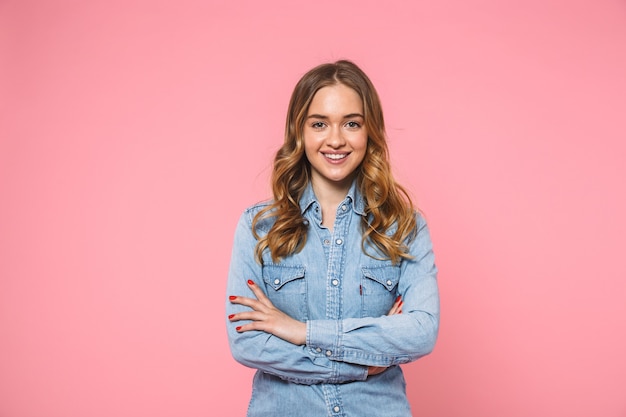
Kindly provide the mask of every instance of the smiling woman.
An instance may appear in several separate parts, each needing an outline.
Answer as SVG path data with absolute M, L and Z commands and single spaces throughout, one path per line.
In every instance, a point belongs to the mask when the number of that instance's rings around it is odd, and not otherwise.
M 272 176 L 273 200 L 250 207 L 242 216 L 236 230 L 228 280 L 227 323 L 231 351 L 237 361 L 257 370 L 248 416 L 346 416 L 411 417 L 401 365 L 431 353 L 437 337 L 439 321 L 439 300 L 432 246 L 427 226 L 402 187 L 394 181 L 390 170 L 382 110 L 376 91 L 367 76 L 351 61 L 339 61 L 311 69 L 297 84 L 290 101 L 284 143 L 277 153 Z

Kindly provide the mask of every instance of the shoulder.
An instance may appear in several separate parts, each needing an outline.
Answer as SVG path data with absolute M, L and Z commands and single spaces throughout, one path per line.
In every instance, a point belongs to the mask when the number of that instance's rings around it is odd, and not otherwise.
M 253 217 L 261 211 L 265 209 L 271 205 L 273 201 L 269 200 L 259 202 L 252 205 L 248 207 L 244 210 L 244 215 L 251 216 Z
M 432 243 L 430 229 L 429 225 L 425 216 L 422 211 L 417 211 L 415 214 L 416 224 L 416 228 L 411 241 L 410 245 L 410 250 L 414 256 L 416 255 L 414 251 L 420 252 L 427 251 L 427 252 L 432 251 Z
M 258 214 L 265 211 L 271 206 L 272 202 L 271 200 L 266 200 L 247 207 L 243 212 L 239 223 L 245 223 L 248 228 L 252 228 L 253 223 Z M 274 217 L 270 215 L 261 218 L 257 220 L 256 226 L 257 232 L 262 233 L 267 232 L 271 227 L 274 222 Z
M 423 211 L 418 209 L 414 213 L 414 214 L 416 221 L 417 232 L 418 232 L 423 229 L 428 229 L 428 221 L 427 223 L 426 217 Z

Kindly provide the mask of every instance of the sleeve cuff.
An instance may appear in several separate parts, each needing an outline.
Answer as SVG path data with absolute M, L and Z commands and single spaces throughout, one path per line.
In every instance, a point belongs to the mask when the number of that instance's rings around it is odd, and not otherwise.
M 306 343 L 309 348 L 319 353 L 323 353 L 329 360 L 342 360 L 343 354 L 341 344 L 342 324 L 342 320 L 309 320 L 307 323 L 307 328 Z
M 336 382 L 353 381 L 362 381 L 367 379 L 368 373 L 368 366 L 344 362 L 343 359 L 343 350 L 341 342 L 342 328 L 342 320 L 308 320 L 307 325 L 306 344 L 308 348 L 318 356 L 322 356 L 333 362 L 334 373 L 335 377 L 333 378 Z

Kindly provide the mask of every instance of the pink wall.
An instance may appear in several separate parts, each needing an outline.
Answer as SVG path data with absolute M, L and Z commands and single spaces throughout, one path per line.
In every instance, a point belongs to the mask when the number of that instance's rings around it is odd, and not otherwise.
M 441 272 L 442 316 L 440 339 L 433 355 L 405 367 L 415 415 L 437 417 L 544 416 L 626 416 L 626 218 L 626 3 L 616 0 L 578 0 L 328 1 L 307 2 L 149 1 L 4 1 L 0 10 L 0 417 L 241 416 L 247 406 L 251 372 L 232 361 L 225 337 L 223 310 L 226 274 L 235 222 L 244 207 L 266 196 L 270 159 L 280 142 L 288 95 L 302 72 L 319 63 L 345 57 L 355 60 L 370 74 L 384 101 L 396 175 L 412 189 L 430 222 Z

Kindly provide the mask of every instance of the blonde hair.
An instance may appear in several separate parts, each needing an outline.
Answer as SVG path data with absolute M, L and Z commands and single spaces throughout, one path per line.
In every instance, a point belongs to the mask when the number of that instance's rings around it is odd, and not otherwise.
M 377 92 L 366 74 L 351 61 L 341 60 L 334 63 L 322 64 L 307 72 L 298 82 L 291 96 L 287 114 L 284 143 L 276 153 L 271 179 L 273 201 L 254 217 L 252 227 L 254 235 L 258 240 L 256 247 L 256 258 L 261 264 L 263 251 L 269 249 L 273 263 L 300 251 L 306 242 L 308 225 L 302 215 L 299 201 L 310 180 L 310 165 L 305 155 L 303 135 L 304 124 L 311 101 L 318 90 L 327 86 L 342 84 L 357 92 L 363 103 L 365 128 L 368 134 L 367 153 L 357 170 L 356 182 L 365 202 L 365 214 L 362 218 L 362 250 L 375 259 L 390 259 L 395 265 L 402 259 L 410 259 L 407 242 L 414 238 L 417 231 L 414 206 L 406 190 L 395 181 L 391 172 L 382 108 Z M 257 229 L 260 220 L 274 217 L 274 222 L 267 233 L 261 237 Z M 366 250 L 368 244 L 378 253 L 373 255 Z

